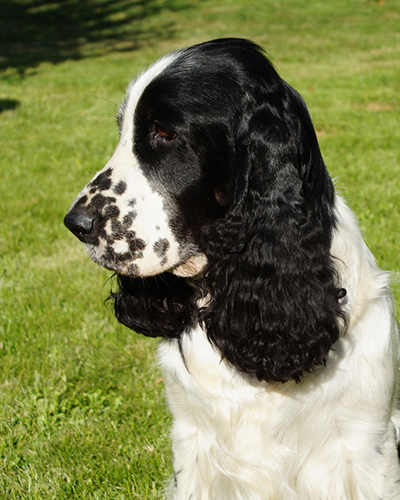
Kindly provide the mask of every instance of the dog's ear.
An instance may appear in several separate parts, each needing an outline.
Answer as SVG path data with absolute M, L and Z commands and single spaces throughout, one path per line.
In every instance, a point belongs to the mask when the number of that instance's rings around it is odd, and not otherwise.
M 260 380 L 277 381 L 299 380 L 303 373 L 324 362 L 330 349 L 339 336 L 339 318 L 342 314 L 338 302 L 338 285 L 330 251 L 331 238 L 335 223 L 333 212 L 333 186 L 321 156 L 314 130 L 306 107 L 298 94 L 282 82 L 279 96 L 269 95 L 264 103 L 248 112 L 241 127 L 241 135 L 237 140 L 237 173 L 235 201 L 224 217 L 216 221 L 204 235 L 203 250 L 209 260 L 203 281 L 204 292 L 210 299 L 201 314 L 209 339 L 220 351 L 223 358 L 243 372 Z
M 151 337 L 161 337 L 170 338 L 179 337 L 181 333 L 192 326 L 197 317 L 197 310 L 193 296 L 196 290 L 183 279 L 167 272 L 154 277 L 134 279 L 126 276 L 118 276 L 119 291 L 111 293 L 109 298 L 114 300 L 114 308 L 116 317 L 119 322 L 138 333 Z

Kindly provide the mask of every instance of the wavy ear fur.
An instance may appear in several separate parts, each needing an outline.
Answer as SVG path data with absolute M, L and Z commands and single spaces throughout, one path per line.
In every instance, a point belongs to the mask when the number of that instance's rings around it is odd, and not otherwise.
M 170 338 L 179 337 L 183 331 L 190 328 L 197 320 L 197 308 L 193 298 L 196 290 L 184 280 L 169 273 L 165 273 L 157 276 L 142 279 L 138 278 L 134 279 L 123 275 L 118 276 L 119 291 L 111 294 L 109 298 L 114 300 L 114 307 L 117 320 L 121 323 L 137 332 L 150 337 L 161 337 Z
M 203 249 L 209 261 L 201 286 L 211 299 L 200 313 L 210 341 L 216 346 L 227 361 L 243 372 L 260 380 L 284 382 L 293 379 L 298 381 L 303 373 L 324 362 L 332 345 L 339 337 L 338 317 L 343 316 L 338 303 L 338 282 L 330 252 L 331 237 L 335 224 L 333 212 L 333 186 L 321 156 L 309 114 L 300 96 L 282 80 L 278 93 L 270 93 L 262 105 L 248 107 L 249 111 L 243 119 L 241 134 L 237 141 L 238 175 L 235 201 L 223 219 L 219 219 L 207 229 L 203 239 Z

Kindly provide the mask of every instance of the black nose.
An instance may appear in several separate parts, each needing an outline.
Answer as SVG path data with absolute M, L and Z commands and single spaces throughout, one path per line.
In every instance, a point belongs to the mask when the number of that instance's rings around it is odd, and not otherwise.
M 93 228 L 94 218 L 89 216 L 85 214 L 74 212 L 68 212 L 64 219 L 64 223 L 67 228 L 76 236 L 82 241 L 84 242 L 87 240 L 86 236 L 90 234 Z

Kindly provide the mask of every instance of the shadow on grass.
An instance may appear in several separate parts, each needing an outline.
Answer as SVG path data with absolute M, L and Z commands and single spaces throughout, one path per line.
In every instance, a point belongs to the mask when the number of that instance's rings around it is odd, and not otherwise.
M 192 7 L 199 0 L 68 0 L 2 0 L 0 4 L 0 73 L 13 67 L 21 76 L 25 76 L 28 70 L 45 61 L 56 63 L 69 59 L 75 59 L 102 54 L 113 51 L 121 51 L 137 49 L 146 44 L 152 44 L 174 36 L 174 26 L 169 15 L 164 16 L 164 21 L 154 25 L 148 24 L 149 19 L 163 11 L 178 11 Z
M 20 103 L 19 101 L 12 99 L 0 99 L 0 113 L 4 112 L 5 111 L 15 110 L 18 106 L 19 108 Z

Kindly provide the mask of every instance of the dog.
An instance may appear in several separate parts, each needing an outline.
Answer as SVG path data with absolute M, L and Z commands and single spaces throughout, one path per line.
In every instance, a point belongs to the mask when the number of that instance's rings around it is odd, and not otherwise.
M 243 39 L 218 39 L 177 51 L 162 58 L 131 83 L 117 116 L 120 140 L 108 164 L 82 189 L 65 217 L 65 225 L 85 244 L 92 260 L 118 275 L 118 290 L 111 293 L 117 320 L 142 335 L 162 338 L 158 351 L 169 406 L 173 416 L 172 438 L 174 473 L 168 497 L 177 500 L 400 500 L 400 471 L 397 447 L 399 422 L 398 397 L 399 334 L 388 274 L 379 269 L 362 238 L 356 218 L 335 190 L 321 154 L 311 118 L 302 97 L 280 77 L 259 46 Z

